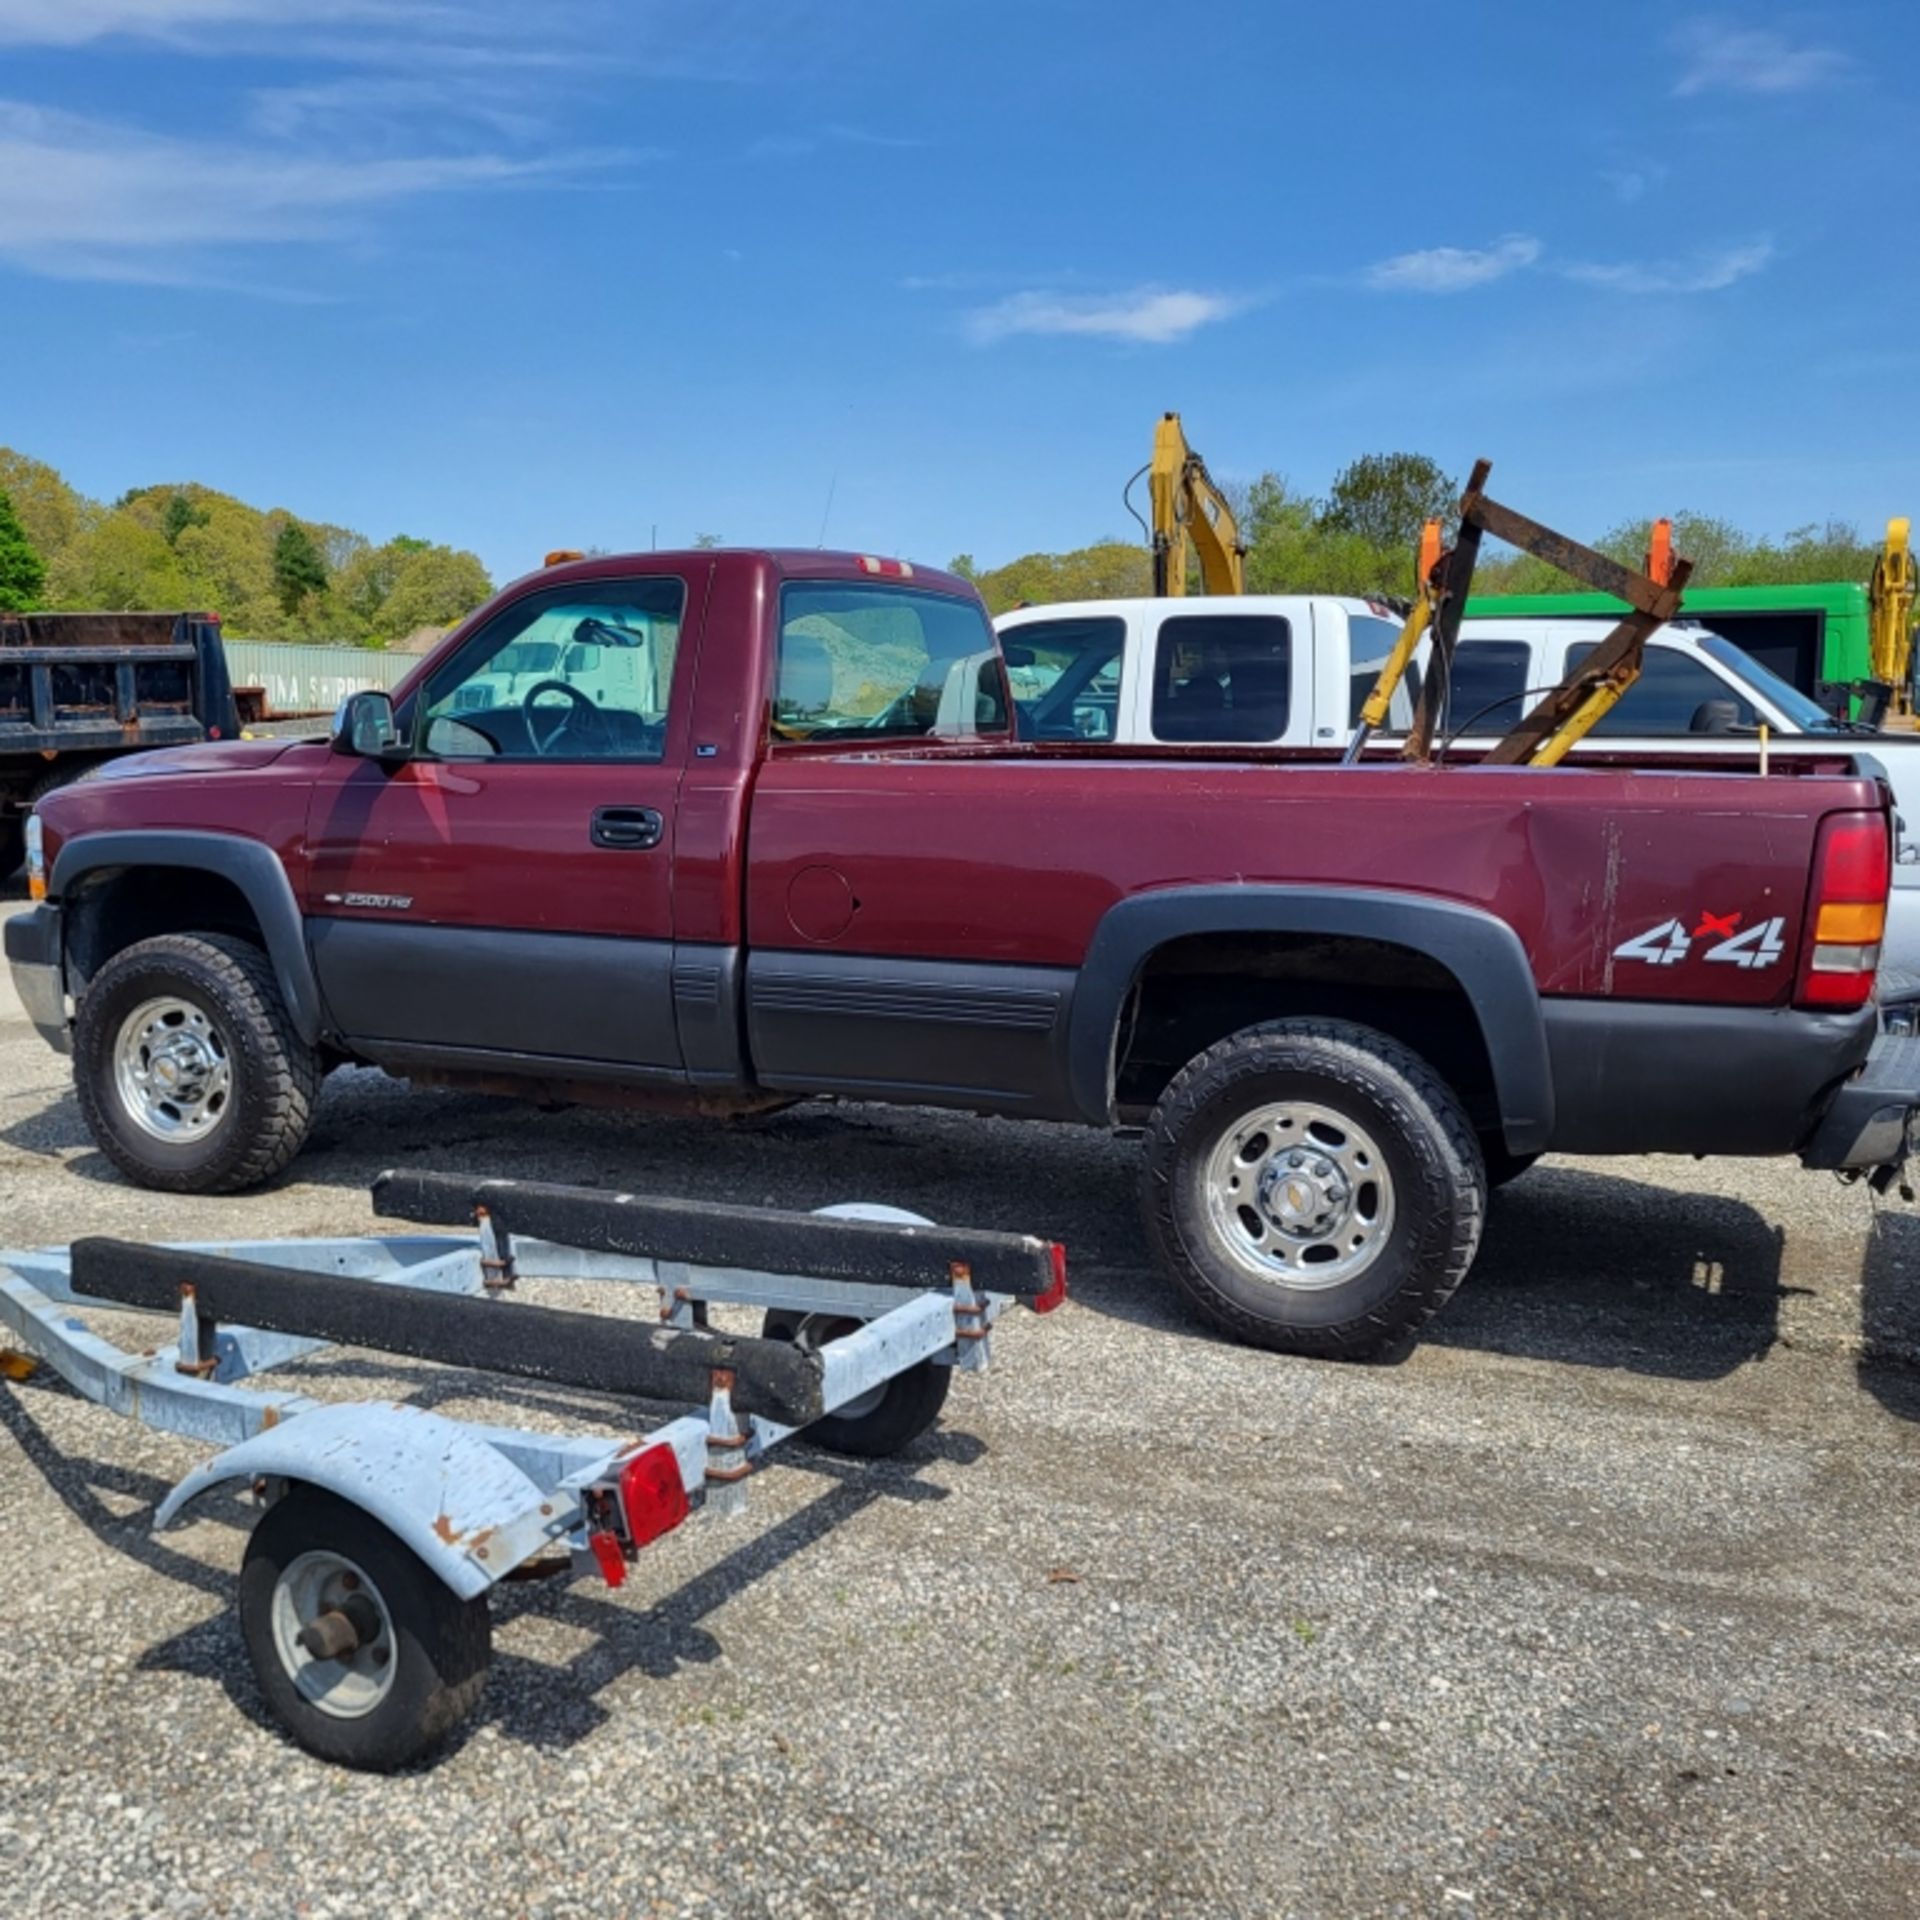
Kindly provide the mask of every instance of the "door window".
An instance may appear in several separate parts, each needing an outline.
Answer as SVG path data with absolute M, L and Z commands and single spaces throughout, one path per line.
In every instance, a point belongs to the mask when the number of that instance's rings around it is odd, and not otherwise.
M 1391 622 L 1367 616 L 1349 616 L 1350 685 L 1348 726 L 1358 727 L 1362 710 L 1402 630 Z M 1390 697 L 1387 727 L 1403 731 L 1413 724 L 1413 703 L 1419 684 L 1417 671 L 1411 663 Z
M 1120 618 L 1104 617 L 1030 621 L 1008 629 L 1001 640 L 1015 706 L 1017 730 L 1023 739 L 1111 741 L 1117 737 L 1126 625 Z
M 580 583 L 531 594 L 507 607 L 484 627 L 427 689 L 423 727 L 424 750 L 438 758 L 658 761 L 663 757 L 668 709 L 679 644 L 686 589 L 678 577 L 660 576 L 629 581 Z
M 1274 741 L 1284 735 L 1289 721 L 1291 685 L 1291 627 L 1285 618 L 1269 615 L 1195 615 L 1164 618 L 1156 645 L 1151 726 L 1156 739 L 1172 742 L 1256 743 Z
M 1760 716 L 1738 689 L 1683 650 L 1655 644 L 1646 649 L 1641 677 L 1591 731 L 1592 736 L 1642 736 L 1699 734 L 1757 728 Z M 1583 662 L 1597 643 L 1578 643 L 1568 648 L 1569 670 Z

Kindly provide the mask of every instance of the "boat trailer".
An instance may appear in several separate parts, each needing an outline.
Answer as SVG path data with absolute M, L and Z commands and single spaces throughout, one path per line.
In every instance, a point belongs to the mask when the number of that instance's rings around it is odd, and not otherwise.
M 155 1529 L 173 1526 L 202 1495 L 229 1484 L 259 1508 L 237 1587 L 240 1628 L 267 1706 L 299 1743 L 329 1761 L 385 1771 L 420 1758 L 477 1710 L 491 1657 L 488 1591 L 502 1580 L 592 1573 L 617 1588 L 639 1550 L 678 1526 L 692 1511 L 739 1512 L 750 1476 L 788 1438 L 867 1458 L 898 1452 L 937 1418 L 953 1372 L 985 1369 L 992 1325 L 1013 1302 L 1046 1313 L 1066 1297 L 1064 1250 L 1032 1236 L 944 1228 L 895 1209 L 854 1205 L 801 1214 L 521 1182 L 395 1171 L 372 1187 L 380 1217 L 467 1232 L 161 1246 L 94 1237 L 62 1251 L 0 1252 L 0 1379 L 25 1380 L 41 1363 L 89 1401 L 150 1426 L 219 1446 L 156 1509 Z M 323 1401 L 254 1378 L 337 1345 L 695 1409 L 639 1433 L 553 1433 L 477 1424 L 392 1400 Z M 521 1281 L 624 1282 L 658 1290 L 657 1315 L 631 1318 L 531 1303 L 515 1296 Z M 73 1308 L 162 1312 L 178 1322 L 170 1344 L 132 1353 L 93 1333 Z M 711 1328 L 709 1304 L 761 1309 L 757 1337 Z

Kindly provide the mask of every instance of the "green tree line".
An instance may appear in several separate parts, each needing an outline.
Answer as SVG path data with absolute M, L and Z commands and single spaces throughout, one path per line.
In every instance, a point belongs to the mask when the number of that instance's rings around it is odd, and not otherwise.
M 1297 492 L 1277 473 L 1225 487 L 1246 544 L 1246 584 L 1254 592 L 1412 596 L 1420 529 L 1427 518 L 1439 518 L 1451 538 L 1461 484 L 1425 455 L 1392 453 L 1360 457 L 1339 474 L 1324 498 Z M 1700 586 L 1776 585 L 1869 579 L 1879 546 L 1847 522 L 1804 525 L 1777 539 L 1749 534 L 1726 520 L 1694 511 L 1673 514 L 1675 551 L 1694 560 L 1693 583 Z M 995 614 L 1023 604 L 1147 595 L 1151 590 L 1150 556 L 1144 542 L 1112 538 L 1070 551 L 1029 553 L 996 568 L 979 568 L 971 555 L 956 556 L 951 568 L 975 582 Z M 1583 592 L 1584 585 L 1531 556 L 1487 543 L 1475 574 L 1476 593 Z M 1651 522 L 1642 519 L 1613 526 L 1592 543 L 1615 559 L 1638 566 L 1646 554 Z
M 423 627 L 443 627 L 459 619 L 490 596 L 493 586 L 480 560 L 471 553 L 402 535 L 378 545 L 353 529 L 300 518 L 282 508 L 262 509 L 194 482 L 134 488 L 109 505 L 82 496 L 49 464 L 0 446 L 0 608 L 203 609 L 218 613 L 234 637 L 385 645 Z

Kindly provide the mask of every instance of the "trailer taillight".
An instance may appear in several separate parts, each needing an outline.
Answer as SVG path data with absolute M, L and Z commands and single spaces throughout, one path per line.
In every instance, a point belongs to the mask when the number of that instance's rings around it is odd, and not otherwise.
M 1829 816 L 1822 824 L 1817 844 L 1808 938 L 1795 996 L 1797 1006 L 1834 1010 L 1853 1010 L 1865 1005 L 1871 996 L 1880 959 L 1891 873 L 1888 820 L 1877 813 L 1851 812 Z
M 1029 1305 L 1032 1311 L 1039 1314 L 1049 1313 L 1066 1302 L 1068 1292 L 1066 1252 L 1063 1243 L 1051 1242 L 1049 1248 L 1051 1278 L 1045 1290 L 1031 1299 Z
M 689 1504 L 676 1454 L 671 1445 L 655 1444 L 636 1453 L 621 1472 L 618 1485 L 631 1546 L 638 1549 L 677 1527 L 688 1516 Z

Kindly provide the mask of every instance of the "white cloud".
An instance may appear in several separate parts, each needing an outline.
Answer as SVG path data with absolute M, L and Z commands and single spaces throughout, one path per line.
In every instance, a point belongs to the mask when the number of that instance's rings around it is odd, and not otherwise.
M 1621 204 L 1636 204 L 1654 189 L 1664 184 L 1669 174 L 1668 166 L 1659 162 L 1642 162 L 1599 171 L 1599 177 Z
M 1776 251 L 1771 240 L 1763 239 L 1745 245 L 1729 247 L 1683 260 L 1610 263 L 1572 263 L 1561 269 L 1566 278 L 1589 286 L 1632 294 L 1699 294 L 1720 291 L 1763 270 L 1772 260 Z
M 1855 68 L 1853 57 L 1836 49 L 1796 44 L 1777 31 L 1741 27 L 1720 18 L 1701 18 L 1688 23 L 1675 38 L 1687 64 L 1672 91 L 1682 97 L 1714 91 L 1785 95 L 1821 87 L 1847 77 Z
M 243 26 L 334 24 L 355 19 L 388 19 L 411 8 L 381 5 L 380 0 L 0 0 L 0 43 L 76 46 L 118 35 L 168 40 L 197 30 Z
M 1529 236 L 1514 233 L 1483 249 L 1441 247 L 1406 253 L 1377 263 L 1365 274 L 1366 284 L 1378 290 L 1450 294 L 1486 284 L 1533 265 L 1542 254 L 1541 242 Z
M 1014 293 L 967 316 L 967 332 L 977 344 L 990 344 L 1019 335 L 1083 336 L 1157 345 L 1180 342 L 1202 327 L 1230 317 L 1244 308 L 1245 301 L 1217 294 L 1147 287 L 1108 296 L 1072 296 L 1037 290 Z
M 831 124 L 817 134 L 773 134 L 759 137 L 746 148 L 744 157 L 751 161 L 809 156 L 828 146 L 864 148 L 902 151 L 923 148 L 926 143 L 920 139 L 883 134 L 846 124 Z
M 351 231 L 353 216 L 378 206 L 434 193 L 508 186 L 540 178 L 557 179 L 632 156 L 584 154 L 511 157 L 489 153 L 349 157 L 185 141 L 19 103 L 0 101 L 0 258 L 55 276 L 171 282 L 200 278 L 207 256 L 232 247 L 325 239 Z
M 357 73 L 348 78 L 302 85 L 262 88 L 249 95 L 246 118 L 250 128 L 271 139 L 326 144 L 338 152 L 343 139 L 358 145 L 375 133 L 391 146 L 483 127 L 509 139 L 527 139 L 543 131 L 547 122 L 525 109 L 529 91 L 523 82 L 469 75 L 456 80 Z

